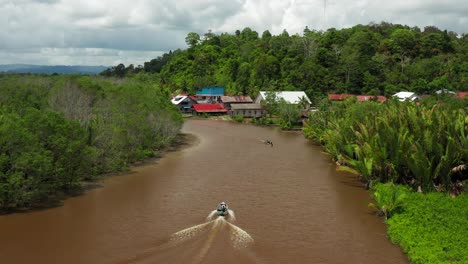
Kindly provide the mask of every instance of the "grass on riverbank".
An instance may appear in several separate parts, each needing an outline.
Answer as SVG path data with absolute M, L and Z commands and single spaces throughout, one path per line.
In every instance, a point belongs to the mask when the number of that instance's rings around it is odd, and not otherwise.
M 468 253 L 467 249 L 468 243 L 468 196 L 463 194 L 453 198 L 446 194 L 442 193 L 432 193 L 424 194 L 416 192 L 412 192 L 407 188 L 388 183 L 386 184 L 378 184 L 375 188 L 373 194 L 375 199 L 379 204 L 375 206 L 380 210 L 383 208 L 389 211 L 389 217 L 386 221 L 388 228 L 388 234 L 392 242 L 400 245 L 412 263 L 418 264 L 433 263 L 468 263 Z

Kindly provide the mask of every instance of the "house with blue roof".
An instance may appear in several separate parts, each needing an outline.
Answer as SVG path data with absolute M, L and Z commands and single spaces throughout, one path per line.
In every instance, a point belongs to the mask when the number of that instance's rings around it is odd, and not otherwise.
M 197 99 L 198 103 L 217 103 L 221 96 L 224 96 L 225 88 L 220 86 L 214 86 L 212 87 L 207 87 L 203 88 L 200 90 L 196 91 L 195 96 Z
M 207 87 L 203 88 L 200 90 L 196 91 L 196 96 L 223 96 L 225 91 L 225 88 L 220 86 L 215 86 L 211 87 Z

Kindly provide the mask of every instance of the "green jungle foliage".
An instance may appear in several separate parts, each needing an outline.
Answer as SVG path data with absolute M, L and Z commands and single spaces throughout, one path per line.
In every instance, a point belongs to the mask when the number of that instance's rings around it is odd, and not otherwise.
M 79 190 L 83 180 L 88 180 L 100 174 L 124 169 L 131 163 L 153 155 L 155 151 L 169 144 L 178 133 L 182 123 L 180 113 L 169 101 L 169 93 L 155 85 L 153 77 L 142 74 L 132 79 L 104 79 L 100 77 L 74 76 L 0 75 L 0 87 L 2 96 L 0 98 L 0 209 L 30 207 L 40 202 L 53 200 L 62 193 Z
M 416 264 L 435 263 L 468 263 L 468 252 L 466 248 L 468 244 L 468 237 L 467 233 L 468 221 L 468 196 L 463 194 L 453 198 L 443 193 L 433 193 L 425 194 L 414 192 L 410 192 L 407 187 L 399 186 L 390 183 L 385 184 L 376 184 L 374 192 L 374 197 L 377 203 L 377 207 L 381 209 L 386 208 L 391 211 L 391 216 L 386 221 L 388 228 L 388 235 L 393 242 L 399 244 L 408 256 L 411 262 Z
M 363 102 L 357 103 L 355 99 L 350 99 L 344 102 L 331 102 L 325 99 L 320 106 L 319 111 L 311 113 L 308 121 L 304 128 L 305 136 L 324 145 L 324 147 L 341 165 L 353 168 L 359 172 L 364 180 L 371 182 L 379 181 L 384 182 L 391 181 L 396 183 L 407 184 L 415 189 L 420 188 L 424 191 L 431 191 L 435 190 L 459 193 L 457 182 L 467 180 L 466 164 L 468 164 L 468 134 L 467 100 L 446 98 L 433 104 L 431 99 L 422 104 L 392 100 L 385 103 L 373 102 Z
M 381 183 L 376 184 L 376 186 L 373 186 L 374 192 L 372 193 L 372 197 L 377 203 L 370 203 L 369 207 L 375 208 L 379 214 L 383 216 L 387 219 L 393 215 L 402 211 L 405 205 L 406 199 L 411 191 L 409 187 L 402 185 L 396 185 L 391 182 L 383 184 Z
M 467 249 L 468 241 L 467 229 L 468 223 L 468 196 L 465 194 L 452 198 L 444 193 L 432 193 L 426 194 L 416 193 L 412 193 L 408 198 L 402 213 L 396 214 L 387 221 L 388 227 L 388 234 L 393 242 L 399 244 L 408 255 L 409 259 L 415 264 L 432 263 L 468 263 L 468 253 Z
M 244 116 L 242 115 L 236 115 L 238 116 L 234 117 L 234 120 L 241 123 L 244 121 Z
M 468 86 L 468 35 L 459 36 L 455 33 L 429 26 L 422 29 L 383 22 L 379 24 L 357 25 L 351 28 L 338 29 L 332 28 L 325 31 L 316 31 L 305 28 L 302 35 L 289 35 L 286 30 L 276 36 L 265 30 L 261 35 L 248 27 L 231 34 L 227 33 L 217 34 L 210 31 L 202 35 L 194 32 L 187 33 L 186 42 L 189 49 L 172 51 L 137 67 L 120 64 L 103 72 L 105 76 L 131 76 L 141 72 L 154 73 L 159 76 L 160 84 L 174 92 L 179 91 L 193 93 L 200 88 L 217 85 L 226 87 L 226 92 L 234 95 L 238 94 L 256 96 L 260 90 L 290 90 L 305 91 L 311 99 L 330 93 L 379 94 L 388 96 L 402 90 L 414 91 L 420 94 L 428 94 L 440 89 L 447 89 L 465 91 Z

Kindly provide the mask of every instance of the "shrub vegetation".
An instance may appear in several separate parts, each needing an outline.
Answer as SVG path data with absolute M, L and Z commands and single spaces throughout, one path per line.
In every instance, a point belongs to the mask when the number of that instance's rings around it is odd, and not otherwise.
M 443 102 L 419 104 L 394 100 L 385 103 L 371 102 L 356 103 L 354 98 L 344 102 L 332 103 L 325 100 L 320 107 L 320 111 L 312 113 L 304 129 L 305 136 L 323 144 L 326 150 L 342 165 L 358 171 L 364 180 L 371 183 L 377 181 L 385 182 L 389 181 L 409 185 L 416 189 L 420 188 L 424 191 L 443 190 L 459 193 L 456 182 L 466 180 L 467 170 L 455 170 L 460 166 L 464 166 L 468 161 L 468 140 L 466 136 L 468 129 L 468 119 L 466 110 L 467 100 L 463 101 L 457 99 L 447 100 Z
M 181 115 L 168 99 L 170 94 L 152 83 L 150 76 L 143 74 L 131 79 L 105 79 L 100 77 L 74 76 L 0 75 L 1 96 L 0 101 L 0 209 L 10 209 L 34 206 L 38 203 L 56 199 L 59 194 L 79 190 L 83 180 L 89 180 L 100 174 L 124 169 L 133 162 L 154 155 L 154 152 L 170 144 L 178 133 L 182 123 Z

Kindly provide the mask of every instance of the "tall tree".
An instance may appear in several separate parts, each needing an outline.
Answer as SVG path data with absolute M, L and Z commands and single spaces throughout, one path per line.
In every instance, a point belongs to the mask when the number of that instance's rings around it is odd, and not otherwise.
M 191 32 L 186 36 L 185 41 L 189 47 L 190 48 L 194 48 L 200 41 L 200 36 L 199 34 L 194 32 Z

